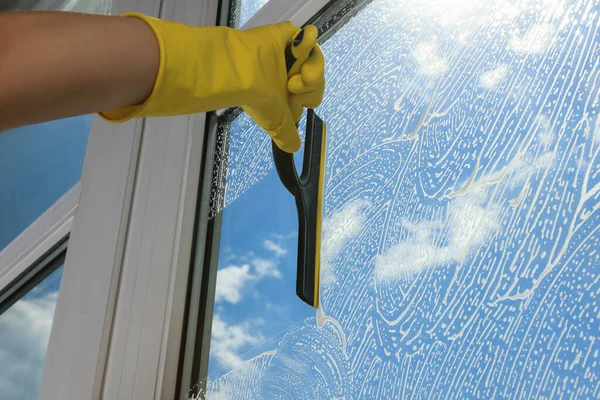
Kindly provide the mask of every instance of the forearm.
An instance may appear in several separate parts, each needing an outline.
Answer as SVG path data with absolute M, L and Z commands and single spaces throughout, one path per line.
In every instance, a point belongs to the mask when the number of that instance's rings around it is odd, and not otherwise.
M 0 131 L 18 126 L 123 107 L 142 103 L 151 93 L 157 74 L 159 62 L 159 52 L 157 40 L 153 32 L 143 21 L 131 18 L 56 12 L 14 12 L 0 14 Z

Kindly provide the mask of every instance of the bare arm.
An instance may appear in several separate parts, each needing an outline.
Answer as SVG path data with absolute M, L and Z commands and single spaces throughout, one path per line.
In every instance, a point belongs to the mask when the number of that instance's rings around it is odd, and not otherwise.
M 151 93 L 157 73 L 159 62 L 159 51 L 156 37 L 148 25 L 139 19 L 111 16 L 102 16 L 60 12 L 10 12 L 0 14 L 0 131 L 19 126 L 139 104 L 143 102 Z

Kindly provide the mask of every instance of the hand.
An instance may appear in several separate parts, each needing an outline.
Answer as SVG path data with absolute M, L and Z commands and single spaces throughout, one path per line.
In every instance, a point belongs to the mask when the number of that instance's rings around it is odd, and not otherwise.
M 288 75 L 288 86 L 289 96 L 288 100 L 295 122 L 298 123 L 304 108 L 317 108 L 322 101 L 325 86 L 324 65 L 324 56 L 320 47 L 316 42 L 318 31 L 315 26 L 310 25 L 304 28 L 305 33 L 303 39 L 310 48 L 309 56 L 305 61 L 300 62 L 299 72 L 292 69 Z
M 324 68 L 324 56 L 316 41 L 319 33 L 315 26 L 309 25 L 302 30 L 293 27 L 291 23 L 287 22 L 278 24 L 259 27 L 245 32 L 249 35 L 274 39 L 270 42 L 263 39 L 256 42 L 274 52 L 272 56 L 264 59 L 265 65 L 260 67 L 265 74 L 264 78 L 270 88 L 266 90 L 262 98 L 242 107 L 254 120 L 257 124 L 267 131 L 279 148 L 290 153 L 299 150 L 301 144 L 296 125 L 302 114 L 304 107 L 315 108 L 321 103 L 325 87 Z M 286 70 L 285 50 L 289 42 L 294 42 L 292 52 L 296 60 L 288 72 Z M 278 78 L 269 81 L 268 76 L 272 74 Z M 302 31 L 301 40 L 294 41 Z
M 263 26 L 245 31 L 223 27 L 194 27 L 149 17 L 138 13 L 127 13 L 126 16 L 140 19 L 148 24 L 156 35 L 160 56 L 160 62 L 155 83 L 150 96 L 140 105 L 105 111 L 99 115 L 112 122 L 123 122 L 135 117 L 183 115 L 231 107 L 240 106 L 271 136 L 278 147 L 290 154 L 300 149 L 300 139 L 295 124 L 299 120 L 304 106 L 315 107 L 320 104 L 325 86 L 323 53 L 316 44 L 318 32 L 314 26 L 304 27 L 302 40 L 291 48 L 296 60 L 288 73 L 286 65 L 285 48 L 302 30 L 296 28 L 289 22 Z

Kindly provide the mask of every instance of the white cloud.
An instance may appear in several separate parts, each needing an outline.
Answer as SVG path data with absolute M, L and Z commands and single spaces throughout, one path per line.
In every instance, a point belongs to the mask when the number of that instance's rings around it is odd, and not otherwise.
M 556 28 L 552 24 L 546 23 L 541 23 L 533 26 L 522 36 L 516 36 L 511 39 L 509 45 L 511 49 L 519 53 L 538 54 L 542 54 L 546 52 L 553 43 L 556 32 Z
M 447 71 L 448 67 L 447 59 L 438 55 L 437 43 L 434 41 L 430 42 L 418 43 L 412 54 L 418 66 L 418 74 L 429 76 L 434 76 L 442 74 Z
M 223 301 L 236 304 L 241 301 L 246 290 L 251 284 L 255 284 L 267 277 L 281 279 L 282 275 L 277 268 L 277 263 L 273 260 L 254 257 L 247 263 L 240 266 L 230 265 L 218 270 L 215 298 L 215 302 L 218 303 Z
M 221 367 L 230 370 L 239 367 L 243 362 L 240 352 L 248 346 L 255 346 L 265 341 L 264 337 L 258 328 L 262 323 L 261 319 L 247 320 L 240 324 L 228 324 L 218 313 L 214 315 L 212 328 L 211 341 L 211 354 Z
M 51 292 L 42 297 L 30 300 L 22 299 L 16 303 L 0 317 L 0 365 L 2 369 L 0 373 L 0 392 L 3 400 L 32 399 L 36 398 L 46 353 L 55 307 L 57 292 Z
M 364 226 L 366 221 L 365 210 L 369 203 L 363 200 L 356 200 L 348 203 L 338 211 L 335 212 L 323 222 L 323 228 L 321 248 L 321 275 L 320 279 L 321 285 L 325 286 L 335 282 L 336 278 L 333 272 L 332 263 L 347 242 L 353 239 L 360 233 Z
M 246 263 L 245 265 L 239 266 L 232 265 L 218 270 L 217 275 L 217 279 L 215 299 L 216 302 L 225 301 L 235 304 L 241 300 L 243 291 L 247 283 L 255 277 L 250 272 L 250 266 Z
M 383 282 L 409 277 L 433 266 L 442 265 L 452 262 L 462 262 L 470 252 L 476 249 L 496 231 L 499 225 L 500 207 L 494 204 L 482 205 L 484 198 L 483 192 L 471 192 L 450 202 L 447 208 L 446 217 L 433 220 L 413 222 L 403 222 L 403 228 L 408 233 L 407 237 L 396 245 L 390 248 L 386 254 L 377 256 L 375 262 L 375 273 L 378 280 Z
M 287 249 L 286 249 L 279 244 L 271 240 L 267 239 L 263 242 L 263 244 L 264 248 L 274 253 L 276 257 L 280 257 L 286 254 L 287 254 Z
M 252 251 L 242 255 L 229 254 L 224 260 L 225 267 L 218 270 L 215 299 L 215 303 L 224 302 L 235 304 L 240 302 L 246 293 L 252 293 L 248 289 L 265 278 L 270 278 L 281 279 L 282 275 L 278 268 L 279 258 L 287 253 L 287 249 L 283 245 L 285 241 L 295 235 L 280 235 L 276 234 L 271 236 L 275 239 L 273 240 L 268 239 L 263 241 L 263 247 L 272 253 L 263 258 Z
M 508 66 L 505 64 L 501 64 L 492 70 L 486 71 L 481 75 L 480 80 L 480 85 L 487 89 L 496 89 L 499 83 L 506 77 L 508 70 Z
M 277 264 L 275 261 L 267 259 L 256 258 L 252 260 L 252 264 L 255 270 L 257 279 L 261 279 L 264 277 L 283 278 L 280 272 L 277 268 Z
M 458 198 L 449 204 L 450 235 L 449 240 L 450 253 L 452 261 L 463 261 L 466 257 L 471 249 L 478 247 L 497 229 L 499 224 L 500 208 L 498 205 L 492 203 L 485 206 L 480 205 L 484 199 L 483 193 L 474 192 Z

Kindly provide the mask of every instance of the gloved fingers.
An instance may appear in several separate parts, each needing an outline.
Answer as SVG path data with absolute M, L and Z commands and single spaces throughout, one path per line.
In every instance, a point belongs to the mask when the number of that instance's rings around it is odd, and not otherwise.
M 314 47 L 315 47 L 318 36 L 318 29 L 313 25 L 308 25 L 302 29 L 298 29 L 296 33 L 292 36 L 291 43 L 292 43 L 291 50 L 293 55 L 296 60 L 288 72 L 288 77 L 291 77 L 297 74 L 301 73 L 302 67 L 309 58 Z
M 301 74 L 296 74 L 289 78 L 288 81 L 287 87 L 289 92 L 293 94 L 299 94 L 304 93 L 310 90 L 303 80 Z
M 306 93 L 294 94 L 290 94 L 288 97 L 288 102 L 293 111 L 295 107 L 300 106 L 310 108 L 315 108 L 319 106 L 322 101 L 325 87 L 325 79 L 323 78 L 318 82 L 316 87 L 311 91 Z
M 323 56 L 323 52 L 318 44 L 315 44 L 310 56 L 302 66 L 302 72 L 291 77 L 288 81 L 288 90 L 293 93 L 297 94 L 301 93 L 305 93 L 314 89 L 318 85 L 325 75 L 325 57 Z
M 302 66 L 301 73 L 291 76 L 288 81 L 288 91 L 295 94 L 305 93 L 315 89 L 320 82 L 324 77 L 324 56 L 321 49 L 318 45 L 315 45 L 311 54 L 307 61 Z
M 324 55 L 319 45 L 315 44 L 308 60 L 303 64 L 301 74 L 302 78 L 306 85 L 310 87 L 312 86 L 314 87 L 324 76 L 324 72 L 325 62 Z
M 321 48 L 316 44 L 309 58 L 302 66 L 300 74 L 293 75 L 288 81 L 288 90 L 292 93 L 296 94 L 305 93 L 315 89 L 320 83 L 320 82 L 324 77 L 324 57 Z
M 288 106 L 286 110 L 283 124 L 278 128 L 274 130 L 267 130 L 267 131 L 277 146 L 282 150 L 289 153 L 293 153 L 299 150 L 301 145 L 300 137 L 296 127 L 292 112 Z

